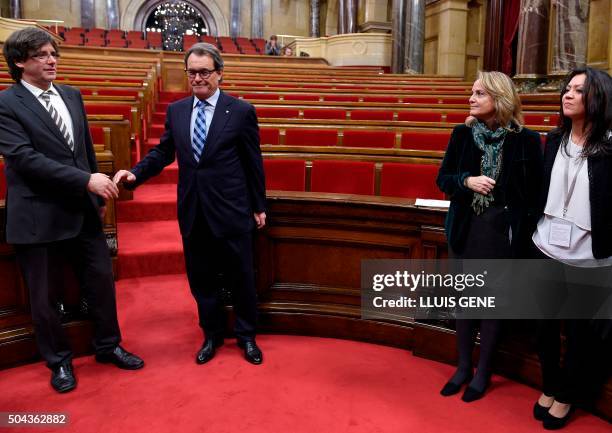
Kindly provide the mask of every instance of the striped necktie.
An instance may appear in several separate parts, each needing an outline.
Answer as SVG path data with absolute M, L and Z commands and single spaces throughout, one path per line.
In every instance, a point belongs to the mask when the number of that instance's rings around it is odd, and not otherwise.
M 74 151 L 74 143 L 72 139 L 71 134 L 65 122 L 55 107 L 51 104 L 50 97 L 53 93 L 51 90 L 47 90 L 40 95 L 40 97 L 45 103 L 47 109 L 53 120 L 68 144 L 71 151 Z
M 206 107 L 211 105 L 207 101 L 203 101 L 199 100 L 196 105 L 197 113 L 193 132 L 192 145 L 195 160 L 199 162 L 203 153 L 206 140 L 207 132 L 205 115 L 205 111 Z

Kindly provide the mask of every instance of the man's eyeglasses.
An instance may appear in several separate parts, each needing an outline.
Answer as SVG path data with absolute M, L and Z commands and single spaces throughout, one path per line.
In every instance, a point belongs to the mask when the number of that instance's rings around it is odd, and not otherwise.
M 46 54 L 40 53 L 35 54 L 30 57 L 38 61 L 43 62 L 48 61 L 51 57 L 55 60 L 57 60 L 60 56 L 60 54 L 55 52 L 54 52 Z
M 198 70 L 186 69 L 185 71 L 190 79 L 196 78 L 198 74 L 199 75 L 204 79 L 206 79 L 210 77 L 216 70 L 214 68 L 213 70 L 205 69 Z

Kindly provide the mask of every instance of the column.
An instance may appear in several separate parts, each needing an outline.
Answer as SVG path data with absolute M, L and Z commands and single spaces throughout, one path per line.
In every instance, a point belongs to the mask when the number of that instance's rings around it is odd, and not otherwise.
M 408 0 L 405 15 L 405 37 L 404 72 L 413 74 L 420 73 L 422 74 L 424 69 L 424 50 L 425 28 L 425 0 Z
M 119 29 L 119 15 L 118 0 L 107 0 L 107 23 L 108 29 Z
M 251 5 L 251 38 L 263 38 L 263 0 L 252 0 Z
M 230 37 L 236 37 L 240 36 L 241 26 L 241 0 L 230 0 Z
M 548 37 L 550 4 L 549 0 L 521 0 L 518 35 L 518 42 L 516 71 L 519 76 L 534 78 L 547 74 Z
M 338 0 L 338 21 L 337 34 L 343 34 L 347 33 L 346 28 L 346 1 L 348 0 Z
M 310 0 L 310 29 L 309 33 L 310 37 L 320 37 L 320 0 Z
M 558 0 L 556 4 L 555 27 L 555 32 L 553 40 L 552 74 L 561 74 L 566 73 L 575 68 L 580 67 L 584 67 L 586 63 L 587 39 L 587 25 L 589 6 L 589 0 Z
M 406 48 L 405 42 L 406 42 L 405 34 L 406 28 L 406 12 L 407 0 L 392 0 L 392 52 L 391 73 L 403 73 L 404 71 Z
M 503 22 L 504 0 L 490 0 L 487 4 L 485 38 L 485 49 L 483 63 L 483 69 L 486 71 L 500 71 L 502 67 L 503 33 Z
M 357 32 L 358 2 L 358 0 L 338 0 L 338 34 L 355 33 Z
M 10 17 L 14 19 L 21 19 L 22 17 L 22 9 L 21 0 L 10 0 Z
M 81 26 L 87 28 L 91 28 L 95 27 L 95 9 L 94 0 L 81 0 Z

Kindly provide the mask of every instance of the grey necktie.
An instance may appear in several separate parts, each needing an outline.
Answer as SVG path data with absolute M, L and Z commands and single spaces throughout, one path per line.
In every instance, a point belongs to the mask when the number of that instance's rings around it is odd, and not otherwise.
M 65 122 L 57 110 L 50 101 L 50 97 L 53 92 L 51 90 L 47 90 L 40 95 L 40 97 L 45 103 L 47 109 L 52 118 L 55 123 L 68 144 L 71 150 L 74 151 L 74 143 L 72 139 L 71 135 Z

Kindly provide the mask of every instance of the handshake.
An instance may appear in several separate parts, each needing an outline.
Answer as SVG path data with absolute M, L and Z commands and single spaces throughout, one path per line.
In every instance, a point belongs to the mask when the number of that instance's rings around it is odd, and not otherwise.
M 122 182 L 131 183 L 136 180 L 135 175 L 126 170 L 119 170 L 112 179 L 108 175 L 101 173 L 95 173 L 91 174 L 87 187 L 88 191 L 100 196 L 106 200 L 113 198 L 118 198 L 118 184 Z

